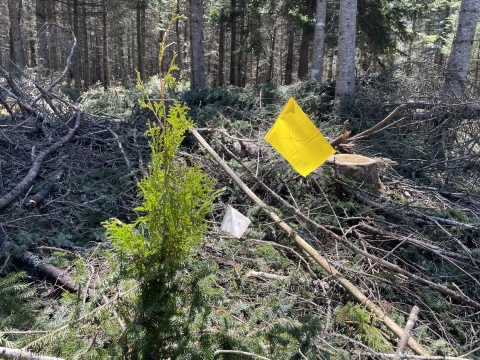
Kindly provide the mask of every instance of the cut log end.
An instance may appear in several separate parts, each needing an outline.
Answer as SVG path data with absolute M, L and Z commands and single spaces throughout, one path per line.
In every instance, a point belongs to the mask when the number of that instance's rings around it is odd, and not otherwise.
M 383 186 L 379 178 L 378 169 L 380 164 L 379 159 L 365 157 L 360 155 L 350 154 L 339 154 L 331 156 L 326 162 L 333 165 L 337 174 L 343 176 L 347 179 L 356 182 L 363 189 L 376 193 L 380 192 L 382 190 Z

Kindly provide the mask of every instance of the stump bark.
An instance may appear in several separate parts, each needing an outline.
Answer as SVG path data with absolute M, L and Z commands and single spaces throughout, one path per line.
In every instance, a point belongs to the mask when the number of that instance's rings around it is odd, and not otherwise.
M 330 157 L 326 162 L 334 166 L 335 173 L 344 177 L 349 180 L 353 181 L 358 184 L 360 188 L 364 189 L 371 192 L 377 193 L 381 191 L 383 186 L 379 178 L 378 172 L 380 164 L 379 159 L 371 158 L 354 154 L 338 154 Z

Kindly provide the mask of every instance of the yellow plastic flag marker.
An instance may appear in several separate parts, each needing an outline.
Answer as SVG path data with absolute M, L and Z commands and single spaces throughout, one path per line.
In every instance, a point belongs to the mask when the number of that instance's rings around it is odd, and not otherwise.
M 328 159 L 332 155 L 336 152 L 295 101 L 291 97 L 274 124 L 264 138 L 269 143 L 291 164 L 294 169 L 304 177 L 313 171 Z

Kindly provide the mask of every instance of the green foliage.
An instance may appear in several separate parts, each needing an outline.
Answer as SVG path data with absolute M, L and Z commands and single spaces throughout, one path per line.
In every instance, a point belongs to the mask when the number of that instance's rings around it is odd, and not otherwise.
M 131 223 L 125 223 L 116 218 L 103 223 L 116 251 L 122 278 L 133 278 L 140 282 L 140 291 L 135 317 L 129 328 L 125 342 L 134 348 L 137 357 L 146 357 L 153 353 L 162 354 L 162 358 L 174 357 L 193 346 L 187 334 L 200 330 L 208 310 L 207 304 L 219 293 L 210 286 L 215 279 L 210 268 L 201 266 L 189 274 L 189 286 L 183 286 L 189 257 L 198 242 L 202 240 L 206 229 L 205 216 L 212 208 L 212 203 L 217 194 L 213 188 L 213 183 L 196 165 L 188 166 L 176 158 L 177 151 L 193 123 L 187 116 L 188 107 L 177 102 L 167 110 L 164 99 L 165 87 L 175 88 L 175 81 L 171 72 L 179 69 L 172 63 L 160 84 L 161 102 L 151 101 L 149 91 L 139 78 L 137 87 L 145 96 L 140 102 L 141 106 L 150 110 L 156 118 L 148 122 L 147 134 L 151 153 L 151 161 L 148 168 L 148 175 L 140 181 L 139 186 L 142 204 L 134 210 L 143 214 Z M 160 47 L 159 62 L 160 64 L 165 48 L 166 34 Z M 170 27 L 180 16 L 174 15 L 166 32 Z
M 4 278 L 0 278 L 0 330 L 4 329 L 8 329 L 13 327 L 22 330 L 28 329 L 34 322 L 34 312 L 39 305 L 35 298 L 35 290 L 29 287 L 29 284 L 22 280 L 26 273 L 20 272 L 12 272 L 7 274 Z M 9 339 L 0 332 L 0 346 L 11 346 Z
M 335 322 L 344 327 L 351 326 L 355 329 L 354 339 L 358 340 L 375 350 L 379 352 L 392 352 L 393 350 L 390 344 L 375 325 L 375 316 L 359 305 L 350 302 L 342 307 L 336 308 L 334 312 L 335 316 Z

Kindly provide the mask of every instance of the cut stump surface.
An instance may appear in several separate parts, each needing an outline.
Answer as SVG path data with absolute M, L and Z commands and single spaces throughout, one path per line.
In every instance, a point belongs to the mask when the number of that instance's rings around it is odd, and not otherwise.
M 330 157 L 326 162 L 333 165 L 337 174 L 343 176 L 347 179 L 356 182 L 362 188 L 370 192 L 378 193 L 382 188 L 382 184 L 379 178 L 378 169 L 380 164 L 379 159 L 371 158 L 354 154 L 338 154 Z

